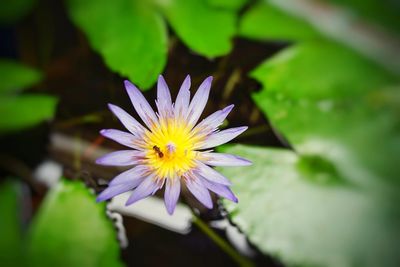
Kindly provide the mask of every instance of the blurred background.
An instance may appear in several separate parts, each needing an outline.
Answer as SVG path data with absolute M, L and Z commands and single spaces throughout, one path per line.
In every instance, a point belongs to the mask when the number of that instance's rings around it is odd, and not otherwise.
M 59 0 L 2 0 L 0 11 L 0 266 L 311 266 L 400 266 L 400 76 L 400 2 L 396 0 L 137 0 Z M 107 102 L 119 105 L 136 117 L 123 86 L 123 80 L 128 79 L 139 87 L 154 108 L 155 83 L 159 74 L 163 74 L 174 97 L 187 73 L 192 77 L 192 93 L 207 76 L 215 77 L 204 116 L 233 103 L 235 107 L 222 127 L 249 125 L 249 129 L 232 143 L 218 150 L 242 156 L 254 162 L 251 167 L 219 168 L 233 183 L 233 190 L 239 199 L 238 205 L 215 197 L 212 211 L 205 208 L 184 191 L 174 216 L 167 215 L 162 198 L 163 192 L 129 207 L 124 206 L 127 195 L 121 195 L 106 203 L 95 203 L 95 197 L 122 168 L 102 168 L 94 164 L 95 158 L 122 147 L 98 135 L 102 128 L 123 128 L 107 109 Z

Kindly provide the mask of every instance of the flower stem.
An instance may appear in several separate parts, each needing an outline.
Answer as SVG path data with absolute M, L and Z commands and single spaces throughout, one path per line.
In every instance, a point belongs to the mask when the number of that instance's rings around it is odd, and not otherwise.
M 197 215 L 193 213 L 193 223 L 204 233 L 218 246 L 235 261 L 238 265 L 238 266 L 245 267 L 254 267 L 254 264 L 249 260 L 241 255 L 212 229 L 209 225 L 202 221 Z

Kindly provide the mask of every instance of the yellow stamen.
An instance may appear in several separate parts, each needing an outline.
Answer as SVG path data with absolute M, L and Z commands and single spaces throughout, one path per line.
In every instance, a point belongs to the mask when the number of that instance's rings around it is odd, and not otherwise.
M 174 118 L 169 120 L 161 120 L 160 125 L 146 132 L 144 139 L 146 143 L 147 154 L 146 152 L 147 163 L 150 168 L 154 170 L 157 175 L 162 178 L 170 178 L 179 177 L 183 174 L 191 169 L 195 166 L 195 160 L 198 156 L 198 152 L 194 151 L 195 144 L 202 140 L 199 136 L 193 135 L 190 128 L 184 121 L 176 121 Z

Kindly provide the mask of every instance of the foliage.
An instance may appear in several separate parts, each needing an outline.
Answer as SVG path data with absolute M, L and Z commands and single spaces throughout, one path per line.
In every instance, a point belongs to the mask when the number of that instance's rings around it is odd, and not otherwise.
M 239 33 L 242 37 L 259 40 L 283 40 L 292 41 L 314 39 L 320 36 L 318 32 L 309 24 L 301 19 L 289 15 L 272 5 L 267 1 L 260 1 L 249 8 L 244 14 L 240 21 L 239 29 Z
M 0 10 L 0 23 L 3 24 L 9 24 L 13 23 L 22 18 L 29 13 L 36 3 L 36 0 L 4 0 L 6 1 L 2 1 L 2 7 Z
M 85 32 L 92 47 L 103 56 L 104 61 L 111 70 L 115 71 L 137 83 L 140 87 L 147 88 L 152 85 L 158 75 L 165 66 L 167 53 L 167 33 L 165 24 L 159 13 L 146 1 L 116 0 L 110 6 L 110 2 L 106 0 L 91 0 L 87 1 L 73 0 L 68 0 L 68 6 L 70 15 L 73 21 Z
M 286 149 L 271 149 L 240 146 L 228 148 L 226 152 L 241 155 L 255 161 L 252 169 L 222 170 L 228 177 L 234 177 L 234 190 L 238 195 L 240 202 L 237 206 L 224 201 L 232 219 L 262 251 L 275 255 L 288 265 L 313 266 L 396 266 L 400 263 L 397 237 L 400 211 L 396 206 L 400 185 L 398 167 L 400 163 L 399 114 L 399 79 L 352 50 L 313 34 L 306 25 L 299 23 L 305 31 L 289 27 L 274 32 L 277 22 L 292 26 L 297 20 L 271 10 L 265 3 L 263 8 L 247 11 L 241 24 L 241 33 L 255 39 L 279 39 L 296 40 L 300 42 L 280 52 L 257 67 L 249 74 L 263 85 L 261 90 L 253 95 L 253 99 L 272 124 L 289 142 L 296 152 Z M 261 12 L 271 12 L 272 16 L 264 17 Z M 255 21 L 264 20 L 263 26 Z
M 325 166 L 317 161 L 313 161 L 308 171 L 303 170 L 304 159 L 302 155 L 286 149 L 263 148 L 238 145 L 225 148 L 224 152 L 237 154 L 254 161 L 252 168 L 243 167 L 222 169 L 223 173 L 232 178 L 233 190 L 239 196 L 239 203 L 235 204 L 228 201 L 223 201 L 231 218 L 246 234 L 253 243 L 262 250 L 277 257 L 284 263 L 289 266 L 398 266 L 400 249 L 398 238 L 400 231 L 398 227 L 400 222 L 398 202 L 398 194 L 373 188 L 364 188 L 346 183 L 336 182 L 345 179 L 341 173 Z
M 254 161 L 254 166 L 234 169 L 221 168 L 222 173 L 233 179 L 233 191 L 238 194 L 239 204 L 224 201 L 229 216 L 261 251 L 274 256 L 289 266 L 399 266 L 400 210 L 398 206 L 400 186 L 400 91 L 399 78 L 349 48 L 328 39 L 306 21 L 289 14 L 266 1 L 231 0 L 116 0 L 112 2 L 104 0 L 66 0 L 69 17 L 84 34 L 95 51 L 100 54 L 109 69 L 131 80 L 142 89 L 150 88 L 167 64 L 169 50 L 174 50 L 174 35 L 193 52 L 210 59 L 230 54 L 235 36 L 262 42 L 291 42 L 290 46 L 264 61 L 247 74 L 261 85 L 261 90 L 252 94 L 253 100 L 278 133 L 288 141 L 293 149 L 240 146 L 229 146 L 223 149 L 227 153 L 238 154 Z M 0 263 L 39 266 L 120 266 L 119 250 L 112 225 L 105 215 L 104 204 L 95 204 L 94 197 L 82 183 L 64 180 L 49 192 L 25 237 L 19 216 L 21 187 L 9 182 L 0 186 Z M 24 91 L 43 81 L 43 74 L 39 71 L 15 61 L 2 59 L 0 63 L 0 135 L 28 128 L 54 117 L 58 98 L 48 95 Z M 397 33 L 400 29 L 397 4 L 375 0 L 361 1 L 325 0 L 349 10 L 351 18 L 358 17 Z M 7 1 L 0 13 L 0 23 L 13 23 L 27 15 L 35 4 L 34 0 Z M 223 60 L 219 71 L 224 71 L 227 60 Z M 216 77 L 225 77 L 219 72 Z
M 29 230 L 28 237 L 23 240 L 17 211 L 21 210 L 16 206 L 19 200 L 15 185 L 10 182 L 0 187 L 1 196 L 0 211 L 2 215 L 7 215 L 0 222 L 1 230 L 5 230 L 0 241 L 1 256 L 9 256 L 5 259 L 0 258 L 0 263 L 7 263 L 7 267 L 21 264 L 22 260 L 30 266 L 122 266 L 119 257 L 119 248 L 113 226 L 106 216 L 104 203 L 95 203 L 95 196 L 80 182 L 63 180 L 57 185 L 51 189 L 44 201 Z M 9 250 L 10 254 L 3 254 Z
M 398 34 L 400 33 L 400 22 L 398 16 L 400 9 L 398 1 L 384 0 L 367 0 L 363 1 L 353 0 L 328 0 L 328 1 L 345 9 L 352 14 L 364 19 L 371 21 L 373 24 L 381 26 Z
M 57 102 L 56 98 L 47 95 L 35 94 L 24 94 L 20 96 L 0 96 L 0 112 L 2 115 L 0 118 L 0 132 L 7 132 L 19 130 L 33 126 L 45 120 L 51 119 L 53 116 Z
M 0 94 L 4 94 L 9 93 L 7 94 L 18 92 L 31 86 L 36 84 L 42 80 L 42 73 L 37 70 L 27 66 L 21 64 L 15 61 L 7 59 L 0 59 L 0 73 L 1 77 L 0 90 Z
M 166 64 L 168 43 L 167 38 L 167 28 L 163 16 L 170 24 L 176 33 L 189 48 L 202 55 L 209 57 L 221 56 L 229 52 L 232 48 L 231 41 L 235 33 L 236 13 L 235 9 L 211 5 L 204 1 L 190 0 L 155 1 L 123 0 L 116 0 L 111 6 L 109 1 L 103 0 L 99 1 L 91 0 L 87 1 L 69 0 L 68 5 L 70 16 L 76 25 L 84 31 L 94 49 L 101 54 L 110 69 L 119 73 L 138 85 L 143 89 L 147 89 L 154 83 Z
M 218 8 L 224 8 L 237 10 L 241 8 L 243 8 L 243 6 L 247 4 L 248 0 L 232 0 L 228 1 L 224 0 L 206 0 L 207 4 Z
M 18 212 L 21 208 L 21 204 L 19 201 L 19 197 L 22 192 L 20 185 L 9 181 L 7 181 L 0 185 L 0 253 L 0 265 L 5 266 L 19 265 L 21 259 L 20 255 L 22 251 L 22 239 L 21 224 L 19 216 L 22 216 Z
M 285 136 L 298 152 L 305 154 L 319 155 L 331 161 L 344 172 L 346 177 L 354 182 L 363 184 L 374 180 L 389 179 L 400 185 L 396 170 L 400 160 L 396 155 L 400 153 L 400 148 L 397 144 L 399 119 L 398 112 L 398 92 L 395 88 L 397 81 L 392 75 L 350 50 L 334 43 L 322 41 L 302 43 L 285 50 L 274 57 L 268 60 L 253 71 L 252 76 L 261 82 L 264 89 L 254 95 L 254 99 L 263 112 L 268 115 L 275 127 Z M 367 172 L 371 179 L 359 179 L 360 173 Z M 397 97 L 387 97 L 392 95 Z
M 7 133 L 31 127 L 45 120 L 51 119 L 54 115 L 57 102 L 57 98 L 48 95 L 40 94 L 18 94 L 18 92 L 30 87 L 39 82 L 42 78 L 42 74 L 38 71 L 14 61 L 2 59 L 4 60 L 0 60 L 0 74 L 2 82 L 0 86 L 0 114 L 3 114 L 0 118 L 0 133 Z

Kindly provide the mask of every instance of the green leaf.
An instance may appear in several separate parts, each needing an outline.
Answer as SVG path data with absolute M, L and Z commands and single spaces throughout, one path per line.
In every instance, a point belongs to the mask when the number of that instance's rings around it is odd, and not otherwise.
M 293 144 L 296 150 L 303 155 L 320 156 L 329 161 L 351 181 L 364 186 L 373 186 L 377 181 L 384 180 L 394 182 L 399 186 L 400 181 L 397 169 L 400 164 L 399 110 L 400 102 L 400 91 L 397 85 L 398 79 L 349 49 L 333 43 L 321 41 L 317 42 L 306 42 L 287 49 L 268 60 L 250 74 L 262 84 L 263 89 L 252 96 L 256 103 L 271 120 L 273 125 Z
M 7 181 L 0 184 L 0 237 L 0 266 L 16 266 L 21 261 L 22 235 L 21 222 L 19 216 L 20 216 L 19 212 L 21 208 L 19 201 L 19 197 L 21 193 L 19 185 L 10 181 Z
M 167 51 L 167 31 L 164 21 L 160 15 L 159 10 L 164 14 L 176 33 L 189 48 L 204 56 L 214 57 L 226 54 L 232 49 L 232 39 L 236 32 L 237 12 L 236 8 L 245 3 L 246 0 L 238 0 L 233 3 L 224 4 L 220 1 L 214 1 L 210 4 L 205 1 L 191 0 L 153 1 L 125 0 L 118 0 L 109 5 L 109 1 L 103 0 L 98 1 L 94 0 L 85 1 L 73 0 L 67 1 L 70 16 L 76 25 L 82 29 L 87 36 L 92 47 L 101 54 L 108 67 L 122 75 L 126 76 L 143 89 L 149 88 L 156 80 L 159 73 L 161 73 L 166 63 Z
M 17 92 L 27 88 L 41 81 L 43 75 L 38 71 L 34 69 L 12 60 L 4 59 L 0 59 L 0 95 L 8 93 Z
M 45 120 L 53 118 L 57 102 L 57 100 L 54 96 L 35 94 L 26 94 L 19 96 L 0 96 L 0 133 L 15 131 L 33 126 Z
M 107 66 L 112 70 L 128 78 L 142 89 L 146 89 L 153 85 L 159 75 L 162 71 L 166 63 L 167 47 L 167 32 L 165 24 L 161 17 L 153 6 L 148 1 L 130 0 L 116 0 L 111 3 L 107 0 L 89 0 L 85 1 L 75 0 L 68 0 L 67 3 L 70 16 L 76 25 L 84 31 L 92 47 L 101 54 Z
M 347 9 L 353 15 L 357 15 L 363 19 L 385 27 L 393 32 L 400 33 L 400 24 L 399 15 L 400 7 L 398 1 L 382 0 L 366 0 L 362 1 L 356 0 L 328 0 L 328 1 Z
M 237 10 L 243 7 L 248 1 L 249 0 L 232 0 L 228 1 L 224 0 L 207 0 L 207 4 L 214 7 L 219 8 L 224 8 L 228 9 Z
M 329 167 L 316 167 L 306 172 L 299 169 L 299 162 L 303 159 L 292 151 L 283 149 L 268 149 L 237 145 L 225 148 L 224 152 L 240 155 L 254 162 L 251 167 L 221 168 L 222 173 L 231 179 L 233 183 L 232 189 L 237 195 L 239 200 L 238 204 L 223 200 L 233 222 L 249 237 L 250 241 L 264 252 L 275 256 L 289 266 L 349 266 L 398 266 L 400 259 L 400 230 L 398 226 L 400 222 L 399 195 L 395 192 L 364 189 L 339 183 L 316 183 L 305 175 L 321 176 L 328 180 L 336 180 L 338 173 Z
M 287 40 L 291 41 L 315 39 L 321 35 L 307 22 L 299 18 L 290 15 L 268 3 L 267 0 L 254 5 L 248 10 L 244 14 L 240 22 L 239 33 L 241 36 L 252 39 L 261 40 Z
M 122 266 L 119 257 L 119 249 L 114 228 L 111 222 L 106 216 L 104 203 L 96 203 L 94 194 L 87 189 L 84 184 L 80 182 L 63 180 L 54 188 L 49 193 L 46 197 L 43 204 L 32 225 L 28 247 L 28 253 L 30 266 L 83 266 L 87 267 L 96 266 Z
M 192 0 L 173 0 L 160 3 L 163 11 L 167 19 L 176 33 L 189 48 L 204 56 L 213 57 L 224 55 L 230 52 L 232 48 L 232 40 L 236 31 L 236 23 L 237 15 L 235 11 L 227 9 L 213 7 L 204 1 Z
M 14 23 L 29 13 L 35 4 L 37 0 L 5 0 L 7 1 L 2 1 L 2 7 L 0 10 L 0 23 L 3 24 Z

